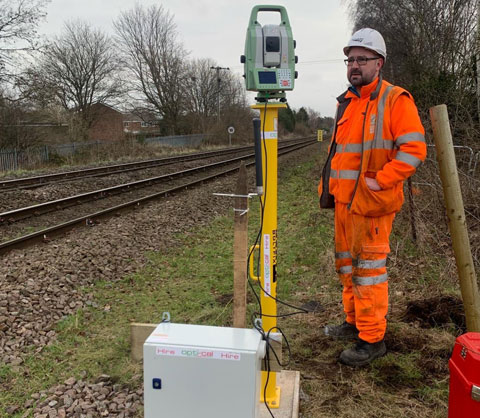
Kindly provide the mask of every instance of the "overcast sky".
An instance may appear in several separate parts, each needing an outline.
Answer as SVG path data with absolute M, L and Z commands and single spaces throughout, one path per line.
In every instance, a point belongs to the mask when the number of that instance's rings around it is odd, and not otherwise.
M 297 44 L 296 55 L 300 56 L 297 68 L 299 75 L 293 91 L 287 93 L 287 99 L 291 107 L 298 109 L 302 106 L 313 108 L 324 116 L 333 116 L 335 108 L 335 98 L 345 89 L 347 82 L 342 50 L 351 35 L 351 28 L 345 7 L 340 4 L 340 0 L 285 0 L 281 1 L 263 0 L 256 1 L 246 0 L 170 0 L 157 1 L 143 0 L 138 3 L 143 5 L 160 4 L 172 14 L 185 48 L 189 51 L 192 58 L 211 58 L 223 67 L 228 67 L 239 75 L 243 74 L 243 67 L 238 59 L 244 52 L 245 35 L 252 6 L 259 4 L 278 4 L 286 7 Z M 136 0 L 52 0 L 47 9 L 47 21 L 41 25 L 40 32 L 46 35 L 59 34 L 65 21 L 79 19 L 113 34 L 112 21 L 123 11 L 133 8 Z M 271 23 L 264 12 L 259 19 L 261 23 Z M 279 13 L 273 13 L 271 17 L 276 18 Z

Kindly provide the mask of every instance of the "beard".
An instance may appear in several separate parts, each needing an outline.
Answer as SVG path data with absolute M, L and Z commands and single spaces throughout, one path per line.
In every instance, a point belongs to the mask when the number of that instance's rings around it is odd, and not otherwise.
M 374 80 L 376 75 L 374 71 L 372 74 L 367 74 L 358 69 L 353 69 L 349 75 L 348 78 L 349 82 L 355 87 L 359 87 L 364 86 L 369 84 Z

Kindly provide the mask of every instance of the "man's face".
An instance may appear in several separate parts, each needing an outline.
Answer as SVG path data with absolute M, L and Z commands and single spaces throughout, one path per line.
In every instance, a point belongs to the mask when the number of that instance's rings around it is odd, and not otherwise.
M 360 87 L 370 83 L 378 76 L 383 64 L 383 58 L 380 58 L 373 51 L 360 47 L 354 47 L 349 50 L 348 58 L 366 57 L 368 60 L 365 65 L 361 65 L 355 60 L 352 64 L 347 66 L 347 78 L 352 85 L 356 87 Z M 369 59 L 370 58 L 377 58 L 379 59 Z

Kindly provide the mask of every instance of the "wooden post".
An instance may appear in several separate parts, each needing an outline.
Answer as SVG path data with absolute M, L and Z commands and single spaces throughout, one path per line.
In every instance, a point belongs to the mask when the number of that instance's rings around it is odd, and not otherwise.
M 246 196 L 244 197 L 235 197 L 234 210 L 234 281 L 233 326 L 237 328 L 246 328 L 246 299 L 248 240 L 248 215 L 247 178 L 245 163 L 243 161 L 240 166 L 238 179 L 235 194 L 239 196 Z
M 430 108 L 430 114 L 438 160 L 448 219 L 449 230 L 451 235 L 460 283 L 461 292 L 465 311 L 467 330 L 471 332 L 480 332 L 480 302 L 477 281 L 470 246 L 460 185 L 456 163 L 447 109 L 447 105 L 441 105 Z
M 477 83 L 477 110 L 479 118 L 480 118 L 480 0 L 477 0 L 477 22 L 476 45 L 476 63 Z
M 131 354 L 132 361 L 139 362 L 143 360 L 143 345 L 146 340 L 155 329 L 158 324 L 132 323 L 130 325 L 130 334 Z

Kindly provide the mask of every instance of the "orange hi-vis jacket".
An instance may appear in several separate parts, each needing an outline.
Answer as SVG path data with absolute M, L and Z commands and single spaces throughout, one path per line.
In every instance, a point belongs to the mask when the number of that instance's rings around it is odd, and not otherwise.
M 414 173 L 416 169 L 426 157 L 426 146 L 423 128 L 412 96 L 404 89 L 377 78 L 371 84 L 361 87 L 360 96 L 352 87 L 339 97 L 337 111 L 335 131 L 330 146 L 328 159 L 322 174 L 322 180 L 319 186 L 319 195 L 324 198 L 326 194 L 332 194 L 337 202 L 347 204 L 350 211 L 360 215 L 374 217 L 397 212 L 403 204 L 403 181 Z M 376 179 L 382 190 L 372 191 L 366 186 L 365 177 L 371 177 Z

